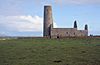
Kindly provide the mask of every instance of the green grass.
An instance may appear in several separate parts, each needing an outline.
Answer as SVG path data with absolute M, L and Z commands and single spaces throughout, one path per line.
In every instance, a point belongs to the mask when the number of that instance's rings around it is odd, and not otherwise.
M 80 38 L 73 38 L 57 39 L 45 39 L 39 38 L 36 38 L 32 39 L 23 39 L 7 40 L 0 40 L 0 65 L 100 65 L 100 38 L 85 38 L 87 39 L 83 38 L 79 39 Z

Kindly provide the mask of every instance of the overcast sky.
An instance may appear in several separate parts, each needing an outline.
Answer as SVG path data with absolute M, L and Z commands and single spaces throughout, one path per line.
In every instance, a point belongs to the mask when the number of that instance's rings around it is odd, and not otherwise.
M 84 29 L 84 25 L 87 24 L 88 24 L 89 28 L 89 34 L 98 35 L 100 35 L 100 0 L 50 0 L 52 1 L 44 0 L 0 0 L 0 33 L 1 35 L 16 36 L 42 36 L 43 24 L 43 11 L 44 5 L 48 5 L 48 4 L 52 6 L 53 14 L 54 27 L 64 27 L 69 28 L 73 27 L 73 24 L 74 20 L 77 20 L 78 25 L 78 29 Z

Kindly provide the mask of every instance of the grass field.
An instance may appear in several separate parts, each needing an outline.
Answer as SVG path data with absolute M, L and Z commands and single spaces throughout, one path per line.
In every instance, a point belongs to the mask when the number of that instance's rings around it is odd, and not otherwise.
M 73 38 L 57 39 L 49 39 L 36 38 L 32 39 L 20 39 L 4 40 L 0 40 L 0 65 L 100 65 L 100 38 Z

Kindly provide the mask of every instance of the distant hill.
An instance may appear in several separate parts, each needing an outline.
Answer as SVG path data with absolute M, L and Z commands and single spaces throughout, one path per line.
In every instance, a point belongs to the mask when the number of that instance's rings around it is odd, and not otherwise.
M 0 33 L 0 37 L 7 37 L 7 35 L 3 34 Z

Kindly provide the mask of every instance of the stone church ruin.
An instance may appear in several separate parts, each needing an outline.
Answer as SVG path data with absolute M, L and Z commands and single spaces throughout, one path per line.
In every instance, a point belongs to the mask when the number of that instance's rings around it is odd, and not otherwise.
M 50 5 L 46 5 L 45 7 L 44 5 L 44 20 L 43 27 L 44 25 L 43 30 L 43 36 L 46 37 L 54 38 L 58 38 L 62 37 L 60 38 L 65 37 L 83 37 L 88 36 L 88 25 L 86 24 L 84 28 L 84 30 L 78 30 L 77 27 L 77 21 L 74 21 L 74 25 L 73 28 L 53 28 L 53 22 L 52 11 L 52 7 Z

